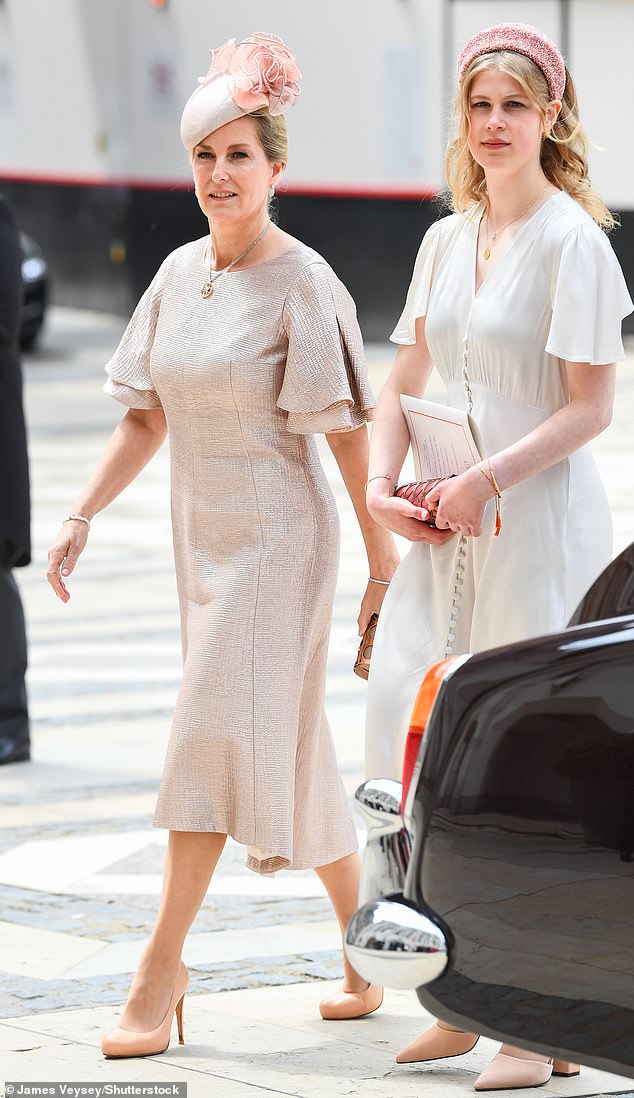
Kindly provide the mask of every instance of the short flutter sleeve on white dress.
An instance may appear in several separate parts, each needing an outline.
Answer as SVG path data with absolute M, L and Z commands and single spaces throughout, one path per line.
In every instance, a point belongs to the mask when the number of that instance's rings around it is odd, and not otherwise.
M 445 218 L 431 226 L 423 237 L 417 256 L 404 308 L 395 329 L 390 337 L 392 342 L 407 345 L 414 345 L 416 341 L 415 324 L 417 319 L 427 315 L 428 302 L 438 255 L 441 230 Z
M 161 407 L 161 402 L 152 382 L 150 370 L 151 356 L 159 313 L 162 292 L 171 259 L 170 255 L 163 263 L 137 305 L 119 344 L 114 354 L 105 367 L 109 378 L 103 388 L 106 393 L 130 408 L 141 409 L 152 409 Z
M 353 299 L 326 262 L 320 260 L 309 264 L 300 271 L 289 290 L 283 309 L 282 323 L 288 339 L 288 349 L 283 381 L 276 405 L 287 414 L 287 430 L 297 434 L 343 432 L 356 429 L 371 419 L 375 403 L 368 379 L 362 339 Z
M 606 364 L 621 361 L 625 356 L 620 332 L 622 319 L 632 311 L 633 307 L 620 265 L 604 232 L 588 219 L 572 228 L 564 238 L 558 265 L 554 267 L 552 274 L 553 285 L 552 289 L 553 311 L 546 346 L 547 353 L 563 360 L 595 364 Z

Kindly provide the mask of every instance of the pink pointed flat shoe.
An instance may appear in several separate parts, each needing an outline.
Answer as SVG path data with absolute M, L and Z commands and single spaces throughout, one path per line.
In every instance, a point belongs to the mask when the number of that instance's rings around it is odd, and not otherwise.
M 321 1001 L 319 1007 L 321 1017 L 326 1020 L 343 1020 L 361 1018 L 374 1012 L 380 1007 L 383 1000 L 383 988 L 369 983 L 365 991 L 352 993 L 343 991 Z
M 535 1088 L 545 1085 L 553 1075 L 571 1077 L 580 1074 L 580 1065 L 567 1061 L 554 1059 L 542 1060 L 529 1058 L 526 1054 L 522 1055 L 522 1050 L 504 1044 L 503 1050 L 497 1054 L 474 1083 L 475 1091 L 520 1089 Z
M 396 1055 L 396 1062 L 402 1064 L 426 1062 L 465 1054 L 473 1049 L 479 1039 L 479 1035 L 456 1029 L 441 1021 L 437 1021 Z
M 106 1058 L 121 1058 L 147 1056 L 164 1053 L 169 1048 L 173 1018 L 176 1014 L 178 1028 L 179 1044 L 184 1045 L 182 1015 L 184 997 L 189 981 L 187 970 L 182 962 L 165 1016 L 159 1026 L 152 1030 L 144 1032 L 136 1032 L 117 1027 L 102 1039 L 101 1050 Z

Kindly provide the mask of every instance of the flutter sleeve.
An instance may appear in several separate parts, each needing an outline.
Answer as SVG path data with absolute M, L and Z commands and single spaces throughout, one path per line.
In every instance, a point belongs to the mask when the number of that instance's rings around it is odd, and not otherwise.
M 567 232 L 552 279 L 552 317 L 545 352 L 563 360 L 605 365 L 625 358 L 621 334 L 621 320 L 634 309 L 619 263 L 605 234 L 595 224 L 583 222 Z
M 130 408 L 149 409 L 161 407 L 161 401 L 152 383 L 150 367 L 152 350 L 159 314 L 162 291 L 171 260 L 169 255 L 161 266 L 137 305 L 118 346 L 114 354 L 105 367 L 108 379 L 103 389 L 106 393 Z
M 390 337 L 391 341 L 398 344 L 412 345 L 416 343 L 415 323 L 417 319 L 426 315 L 438 252 L 442 222 L 441 220 L 430 227 L 423 238 L 417 256 L 404 308 L 395 329 Z
M 284 376 L 276 405 L 287 414 L 288 431 L 299 434 L 342 432 L 356 429 L 372 418 L 374 400 L 368 378 L 363 345 L 354 303 L 349 293 L 325 261 L 320 260 L 305 266 L 295 279 L 285 300 L 282 322 L 288 341 L 288 348 Z

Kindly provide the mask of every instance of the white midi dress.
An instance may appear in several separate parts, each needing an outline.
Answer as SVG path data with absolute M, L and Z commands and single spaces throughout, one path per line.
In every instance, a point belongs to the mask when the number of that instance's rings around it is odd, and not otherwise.
M 620 322 L 633 308 L 621 270 L 608 239 L 576 201 L 562 191 L 551 197 L 520 229 L 490 274 L 475 293 L 476 248 L 481 207 L 466 215 L 450 215 L 432 226 L 422 241 L 403 313 L 391 338 L 396 344 L 415 344 L 415 319 L 426 316 L 425 334 L 431 357 L 447 388 L 446 403 L 464 409 L 470 403 L 489 456 L 520 440 L 569 401 L 565 361 L 606 365 L 624 358 Z M 563 460 L 503 492 L 501 535 L 494 538 L 494 505 L 488 502 L 480 538 L 454 538 L 440 547 L 415 543 L 398 568 L 383 603 L 372 654 L 366 733 L 367 776 L 400 778 L 404 742 L 416 693 L 428 668 L 449 653 L 475 652 L 563 629 L 586 590 L 612 557 L 612 529 L 607 499 L 588 445 Z
M 207 274 L 204 238 L 181 247 L 167 257 L 138 306 L 108 368 L 107 393 L 133 409 L 163 408 L 167 422 L 170 450 L 173 541 L 182 628 L 183 671 L 154 820 L 156 826 L 178 831 L 226 833 L 248 848 L 247 866 L 260 873 L 321 866 L 357 850 L 357 838 L 324 708 L 326 661 L 338 561 L 339 531 L 337 509 L 318 456 L 314 433 L 354 430 L 371 418 L 373 403 L 353 301 L 326 261 L 301 243 L 274 260 L 222 275 L 209 299 L 200 296 Z

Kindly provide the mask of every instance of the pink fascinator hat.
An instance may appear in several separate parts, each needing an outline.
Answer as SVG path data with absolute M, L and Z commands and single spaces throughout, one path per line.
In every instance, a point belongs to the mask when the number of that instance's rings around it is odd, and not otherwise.
M 540 68 L 546 79 L 551 97 L 555 100 L 562 100 L 565 88 L 566 74 L 564 59 L 554 42 L 538 30 L 530 25 L 518 23 L 501 23 L 478 33 L 467 42 L 462 51 L 458 61 L 458 75 L 460 83 L 466 71 L 476 58 L 490 52 L 511 51 L 528 57 Z
M 233 39 L 211 52 L 211 63 L 206 76 L 199 78 L 199 85 L 186 103 L 181 120 L 181 139 L 184 146 L 190 151 L 210 133 L 229 122 L 262 108 L 266 108 L 272 116 L 282 114 L 295 102 L 300 93 L 299 83 L 301 75 L 296 59 L 280 38 L 273 34 L 256 32 L 239 42 Z

